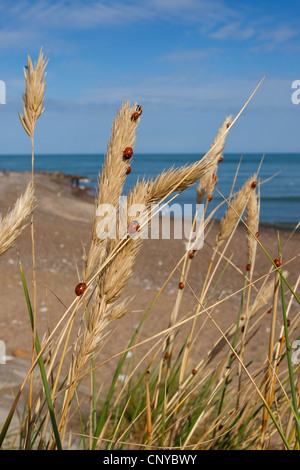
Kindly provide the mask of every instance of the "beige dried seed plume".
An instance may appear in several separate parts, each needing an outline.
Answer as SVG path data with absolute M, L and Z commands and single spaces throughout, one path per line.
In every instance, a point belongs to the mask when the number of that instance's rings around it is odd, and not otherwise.
M 118 238 L 108 240 L 106 247 L 106 260 L 115 253 L 115 250 L 119 250 L 117 254 L 98 275 L 96 295 L 98 299 L 99 312 L 102 299 L 105 298 L 106 308 L 101 308 L 102 314 L 108 316 L 109 320 L 116 318 L 117 314 L 112 315 L 111 313 L 113 310 L 117 311 L 119 307 L 116 302 L 130 279 L 136 259 L 138 253 L 141 247 L 142 243 L 141 233 L 137 232 L 136 236 L 128 237 L 120 247 L 121 240 Z M 128 207 L 133 207 L 136 203 L 138 207 L 141 203 L 143 208 L 146 201 L 145 185 L 137 185 L 127 198 L 128 202 Z M 127 217 L 127 224 L 140 215 L 138 214 Z M 118 225 L 117 232 L 118 234 Z
M 34 196 L 34 192 L 32 183 L 29 183 L 23 195 L 20 196 L 16 202 L 14 207 L 4 218 L 0 217 L 0 256 L 8 250 L 13 244 L 18 237 L 19 237 L 26 226 L 26 221 L 29 215 L 33 212 L 35 200 Z
M 144 223 L 150 222 L 149 211 L 151 205 L 167 197 L 174 191 L 182 191 L 193 184 L 208 171 L 210 170 L 215 161 L 215 154 L 213 153 L 202 160 L 186 166 L 181 167 L 177 169 L 172 168 L 167 171 L 163 171 L 154 181 L 151 179 L 146 182 L 145 178 L 137 182 L 135 186 L 129 193 L 127 197 L 127 208 L 136 207 L 147 208 L 146 212 L 128 217 L 127 223 L 136 218 L 143 228 Z M 98 288 L 97 291 L 100 299 L 105 296 L 107 304 L 115 301 L 120 295 L 130 278 L 137 254 L 142 244 L 142 237 L 127 240 L 127 241 L 117 255 L 102 271 L 99 275 L 97 284 Z M 116 239 L 107 241 L 105 256 L 105 260 L 109 257 L 119 245 L 120 239 Z
M 257 243 L 256 239 L 252 234 L 256 235 L 258 233 L 259 223 L 259 206 L 258 197 L 255 191 L 251 191 L 248 202 L 246 208 L 246 214 L 245 221 L 247 228 L 247 236 L 248 254 L 248 258 L 250 265 L 255 257 Z
M 92 354 L 99 352 L 99 348 L 103 343 L 105 336 L 104 330 L 109 320 L 101 313 L 103 308 L 105 308 L 105 299 L 102 299 L 101 306 L 94 306 L 91 310 L 88 323 L 83 335 L 81 342 L 76 342 L 69 373 L 69 384 L 75 383 L 77 378 L 80 376 L 87 365 Z
M 108 204 L 114 207 L 117 211 L 116 215 L 118 219 L 119 199 L 122 194 L 123 189 L 126 178 L 126 171 L 129 164 L 127 160 L 123 158 L 123 151 L 128 147 L 134 149 L 136 138 L 136 131 L 139 120 L 132 120 L 131 117 L 137 106 L 136 103 L 132 108 L 129 102 L 123 103 L 119 111 L 115 117 L 112 126 L 110 140 L 107 146 L 107 152 L 104 164 L 98 180 L 98 194 L 95 203 L 95 209 L 92 224 L 92 242 L 86 259 L 86 263 L 83 278 L 88 279 L 97 266 L 101 265 L 104 256 L 107 255 L 106 250 L 107 241 L 98 237 L 98 228 L 106 215 L 99 215 L 99 207 L 104 207 L 103 204 Z
M 273 298 L 274 294 L 274 279 L 268 282 L 267 281 L 269 277 L 270 276 L 268 276 L 263 283 L 258 293 L 251 306 L 250 312 L 250 316 L 252 317 L 257 314 L 257 313 L 261 308 L 266 306 L 270 303 Z M 288 271 L 283 271 L 282 274 L 285 278 L 288 276 Z
M 163 198 L 164 200 L 174 192 L 181 192 L 197 182 L 201 178 L 211 171 L 214 166 L 214 156 L 208 153 L 204 158 L 191 164 L 180 167 L 162 171 L 162 173 L 157 176 L 155 180 L 151 179 L 147 181 L 144 179 L 138 182 L 136 186 L 129 195 L 129 199 L 131 197 L 135 198 L 134 192 L 138 192 L 140 194 L 140 198 L 135 203 L 145 205 L 148 207 L 152 204 L 159 203 Z
M 135 205 L 149 208 L 154 203 L 159 201 L 175 191 L 182 191 L 194 183 L 210 169 L 215 157 L 211 155 L 201 161 L 176 169 L 172 168 L 168 171 L 164 171 L 154 180 L 147 180 L 138 181 L 134 188 L 130 191 L 127 197 L 127 207 L 132 207 Z M 97 284 L 98 286 L 97 292 L 101 299 L 104 294 L 108 303 L 115 301 L 120 295 L 131 275 L 136 256 L 141 246 L 141 238 L 128 240 L 116 258 L 105 267 L 99 275 Z M 97 240 L 97 236 L 96 229 L 94 229 L 92 246 L 88 257 L 85 272 L 85 276 L 91 272 L 91 265 L 95 266 L 95 261 L 99 260 L 108 259 L 118 246 L 120 241 L 117 237 L 111 240 Z M 99 193 L 97 201 L 101 201 L 106 203 L 110 200 L 116 204 L 123 188 L 124 174 L 124 168 L 122 168 L 120 181 L 119 185 L 109 184 L 110 177 L 101 175 L 99 181 L 104 181 L 105 183 L 99 184 Z M 116 165 L 113 161 L 113 153 L 110 161 L 106 159 L 104 166 L 105 174 L 113 173 L 119 170 L 120 165 Z M 133 127 L 128 127 L 129 115 L 129 106 L 127 103 L 127 116 L 125 111 L 122 119 L 118 120 L 118 125 L 127 127 L 130 131 Z M 119 147 L 115 155 L 120 155 L 120 151 L 124 150 L 124 142 Z M 136 217 L 137 216 L 128 217 L 127 224 Z M 125 131 L 119 131 L 118 135 L 127 135 Z M 114 197 L 110 197 L 110 192 L 113 188 Z M 94 222 L 94 226 L 100 221 L 95 218 Z M 134 139 L 134 132 L 131 137 Z M 125 140 L 128 142 L 128 135 Z M 144 215 L 144 213 L 141 218 L 141 223 Z M 105 194 L 101 194 L 104 190 Z M 91 261 L 93 257 L 94 262 Z
M 199 183 L 197 189 L 197 203 L 200 204 L 202 203 L 206 195 L 208 196 L 212 196 L 213 192 L 216 182 L 214 175 L 216 175 L 219 161 L 225 147 L 225 139 L 226 135 L 224 135 L 226 131 L 232 120 L 232 115 L 227 116 L 219 129 L 216 136 L 211 145 L 211 150 L 207 153 L 213 155 L 213 164 L 208 172 L 200 178 Z
M 135 261 L 142 244 L 142 238 L 128 238 L 122 241 L 118 237 L 118 225 L 116 232 L 117 236 L 113 239 L 97 240 L 97 225 L 100 221 L 95 212 L 93 224 L 93 240 L 87 260 L 84 276 L 88 277 L 96 265 L 100 266 L 104 260 L 109 261 L 98 274 L 94 302 L 89 317 L 86 329 L 79 350 L 79 357 L 74 361 L 72 377 L 78 377 L 86 364 L 91 351 L 95 352 L 98 346 L 102 345 L 104 328 L 109 322 L 122 316 L 127 312 L 126 303 L 118 300 L 132 274 Z M 212 152 L 203 159 L 190 165 L 164 171 L 155 179 L 138 181 L 134 187 L 127 195 L 127 208 L 140 207 L 147 210 L 140 213 L 127 215 L 127 226 L 133 219 L 137 219 L 143 230 L 143 225 L 150 221 L 149 213 L 151 205 L 166 198 L 175 191 L 180 192 L 195 183 L 215 166 L 216 154 Z M 117 207 L 125 179 L 125 167 L 122 160 L 122 153 L 125 146 L 134 146 L 136 125 L 131 121 L 130 116 L 132 110 L 128 104 L 122 106 L 121 110 L 114 122 L 109 149 L 99 181 L 97 204 L 112 204 Z M 117 256 L 113 256 L 117 249 Z
M 146 213 L 132 215 L 127 221 L 127 224 L 134 219 L 138 220 L 142 226 L 150 222 L 149 211 L 151 205 L 165 198 L 174 191 L 182 191 L 194 183 L 209 170 L 212 160 L 208 158 L 190 165 L 182 167 L 176 170 L 172 169 L 163 172 L 153 181 L 146 181 L 145 179 L 138 181 L 134 188 L 130 191 L 127 197 L 127 207 L 136 207 L 147 208 Z M 142 239 L 140 235 L 138 238 L 134 238 L 128 239 L 118 254 L 102 271 L 99 275 L 97 285 L 98 304 L 100 310 L 101 300 L 104 295 L 108 306 L 117 300 L 124 289 L 132 274 L 132 272 L 137 255 L 142 245 Z M 118 238 L 107 242 L 106 259 L 111 255 L 118 246 L 120 241 Z M 113 308 L 117 308 L 117 304 L 114 304 Z M 106 311 L 102 309 L 102 314 Z
M 131 117 L 137 105 L 131 107 L 129 103 L 123 103 L 113 121 L 110 139 L 107 148 L 107 152 L 102 170 L 98 180 L 98 194 L 96 198 L 94 215 L 92 223 L 92 242 L 87 256 L 82 279 L 87 280 L 95 270 L 102 266 L 103 262 L 109 260 L 119 246 L 121 241 L 118 236 L 119 204 L 119 199 L 122 193 L 126 177 L 126 172 L 129 162 L 123 158 L 123 150 L 128 147 L 134 148 L 136 137 L 136 131 L 139 120 L 133 120 Z M 95 354 L 103 342 L 105 335 L 104 330 L 109 322 L 124 315 L 127 310 L 124 302 L 117 302 L 120 295 L 131 275 L 136 253 L 136 247 L 140 241 L 129 240 L 116 255 L 98 274 L 96 280 L 96 288 L 94 294 L 94 302 L 90 310 L 85 330 L 82 337 L 76 342 L 73 362 L 70 372 L 70 381 L 76 380 L 86 365 L 91 354 Z M 105 227 L 101 227 L 108 222 L 106 215 L 99 215 L 98 207 L 103 207 L 106 203 L 116 209 L 116 229 L 114 238 L 102 238 L 98 236 L 101 231 L 105 232 Z
M 224 216 L 221 220 L 219 233 L 217 237 L 216 249 L 222 244 L 224 240 L 228 238 L 234 229 L 239 220 L 240 220 L 248 202 L 250 195 L 255 189 L 251 183 L 256 182 L 257 175 L 255 174 L 251 177 L 247 181 L 235 196 L 232 201 L 228 202 L 228 205 Z
M 26 90 L 23 94 L 23 117 L 19 112 L 19 116 L 24 129 L 31 138 L 33 137 L 35 126 L 37 120 L 44 110 L 43 106 L 46 84 L 45 77 L 46 79 L 46 74 L 45 69 L 48 62 L 47 58 L 45 58 L 41 49 L 38 60 L 34 68 L 30 57 L 27 58 L 27 65 L 24 69 L 25 82 Z
M 153 204 L 166 197 L 170 194 L 176 191 L 181 192 L 197 182 L 199 178 L 203 177 L 207 173 L 211 170 L 213 163 L 211 157 L 209 156 L 199 163 L 199 161 L 189 165 L 180 167 L 176 169 L 172 168 L 167 171 L 163 171 L 154 181 L 148 183 L 148 193 L 147 204 Z

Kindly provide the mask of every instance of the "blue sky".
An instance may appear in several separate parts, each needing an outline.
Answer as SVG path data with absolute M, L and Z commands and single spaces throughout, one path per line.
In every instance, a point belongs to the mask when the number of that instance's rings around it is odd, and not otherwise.
M 22 110 L 22 92 L 24 88 L 23 68 L 28 53 L 35 62 L 41 46 L 48 56 L 45 110 L 36 126 L 36 151 L 40 153 L 105 153 L 112 120 L 122 101 L 138 102 L 144 107 L 135 151 L 140 153 L 181 152 L 205 152 L 209 147 L 221 123 L 228 114 L 237 114 L 263 76 L 265 80 L 227 138 L 227 152 L 299 152 L 300 105 L 291 103 L 292 81 L 300 79 L 300 2 L 294 0 L 287 2 L 278 1 L 172 0 L 28 1 L 24 0 L 0 1 L 0 79 L 6 83 L 6 105 L 0 105 L 0 154 L 30 152 L 28 139 L 19 121 L 17 112 Z

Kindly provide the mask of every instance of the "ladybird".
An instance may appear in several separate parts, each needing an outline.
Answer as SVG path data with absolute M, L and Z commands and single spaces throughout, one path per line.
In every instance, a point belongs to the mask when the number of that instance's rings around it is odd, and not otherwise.
M 184 288 L 184 284 L 185 283 L 181 282 L 179 284 L 179 289 L 183 290 L 182 289 Z
M 192 251 L 189 255 L 189 258 L 192 259 L 194 258 L 194 254 Z
M 139 117 L 142 113 L 142 107 L 141 106 L 137 104 L 136 109 L 136 111 L 139 115 Z
M 75 292 L 77 296 L 81 296 L 85 291 L 87 287 L 88 286 L 84 283 L 80 283 L 76 286 L 75 291 Z
M 133 149 L 130 147 L 126 147 L 123 152 L 123 155 L 124 159 L 128 160 L 132 157 L 133 153 Z
M 133 234 L 137 232 L 138 230 L 139 232 L 140 227 L 139 223 L 135 220 L 133 221 L 131 221 L 128 226 L 128 232 L 131 234 Z
M 164 359 L 168 359 L 169 357 L 169 352 L 166 352 L 164 356 Z
M 259 232 L 255 232 L 257 233 L 255 234 L 256 238 L 259 238 L 260 234 Z
M 137 112 L 134 112 L 131 116 L 131 120 L 134 121 L 136 121 L 140 116 L 141 115 Z
M 274 259 L 274 262 L 277 267 L 280 267 L 281 265 L 281 261 L 278 259 Z
M 224 159 L 222 155 L 221 155 L 218 160 L 219 164 L 221 161 L 222 163 Z
M 251 188 L 255 189 L 257 185 L 256 181 L 253 181 L 251 185 Z
M 229 128 L 231 124 L 229 121 L 227 124 L 227 128 Z
M 193 369 L 192 371 L 192 375 L 196 375 L 197 372 L 196 369 Z
M 208 200 L 210 203 L 213 199 L 213 197 L 211 194 L 208 198 Z
M 289 327 L 291 323 L 289 318 L 288 320 L 287 318 L 287 327 Z
M 251 264 L 247 264 L 246 267 L 246 271 L 250 271 L 251 269 Z
M 131 173 L 131 168 L 132 167 L 128 166 L 126 171 L 126 175 L 127 175 Z

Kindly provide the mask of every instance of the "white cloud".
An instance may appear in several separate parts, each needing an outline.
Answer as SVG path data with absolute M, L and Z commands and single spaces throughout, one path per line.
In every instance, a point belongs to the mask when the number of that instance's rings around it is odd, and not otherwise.
M 112 1 L 108 3 L 101 1 L 85 2 L 81 0 L 73 1 L 61 1 L 51 2 L 48 0 L 32 1 L 20 0 L 17 4 L 8 6 L 5 12 L 5 16 L 8 23 L 11 21 L 21 24 L 30 24 L 31 28 L 36 29 L 42 27 L 51 28 L 71 27 L 77 29 L 84 29 L 115 24 L 121 24 L 127 22 L 131 23 L 138 20 L 149 16 L 149 9 L 143 7 L 142 3 L 132 4 L 116 1 Z M 17 14 L 15 10 L 17 7 Z
M 236 39 L 241 40 L 248 39 L 254 36 L 255 30 L 253 27 L 244 25 L 240 23 L 236 22 L 232 22 L 221 27 L 215 31 L 210 34 L 211 37 L 215 39 L 225 40 L 226 39 Z
M 0 30 L 0 49 L 15 48 L 19 48 L 24 46 L 24 43 L 34 43 L 36 36 L 34 32 L 30 31 L 26 31 L 19 29 L 6 30 L 4 29 Z
M 278 26 L 273 29 L 266 31 L 262 31 L 260 34 L 260 39 L 263 40 L 270 40 L 271 42 L 279 44 L 280 43 L 285 42 L 293 38 L 297 37 L 300 33 L 298 28 L 296 29 L 288 25 L 284 24 Z
M 202 26 L 207 26 L 211 27 L 219 22 L 224 23 L 227 21 L 235 19 L 239 17 L 238 11 L 228 6 L 228 2 L 220 0 L 149 0 L 148 4 L 152 6 L 157 16 L 168 15 L 164 17 L 176 17 L 183 21 L 188 21 L 193 23 L 197 23 Z
M 68 31 L 83 31 L 103 27 L 122 27 L 125 34 L 129 34 L 134 24 L 143 21 L 147 22 L 161 20 L 168 22 L 176 22 L 182 27 L 191 25 L 197 28 L 199 35 L 220 41 L 252 39 L 252 48 L 261 45 L 266 50 L 274 49 L 278 45 L 288 44 L 300 35 L 297 24 L 282 24 L 280 17 L 274 17 L 258 14 L 254 6 L 241 4 L 239 9 L 230 7 L 229 3 L 222 0 L 145 0 L 141 1 L 137 0 L 112 0 L 108 2 L 103 0 L 86 1 L 82 0 L 58 0 L 54 1 L 46 0 L 18 0 L 14 2 L 0 2 L 0 13 L 3 27 L 0 33 L 0 48 L 17 48 L 21 50 L 47 41 L 52 45 L 54 50 L 70 50 L 72 46 L 68 46 Z M 199 50 L 193 54 L 190 50 L 185 58 L 190 58 L 201 59 L 203 53 Z M 180 56 L 180 51 L 165 56 L 169 60 L 174 60 Z
M 163 55 L 159 60 L 166 61 L 201 61 L 208 58 L 210 59 L 219 55 L 223 50 L 216 48 L 204 48 L 202 49 L 195 49 L 177 50 L 168 54 Z
M 228 113 L 237 112 L 245 103 L 259 82 L 262 77 L 258 77 L 257 80 L 245 79 L 231 79 L 227 78 L 222 80 L 212 79 L 197 83 L 192 83 L 177 75 L 144 79 L 136 85 L 128 86 L 104 86 L 98 89 L 91 89 L 84 92 L 78 101 L 63 104 L 67 107 L 71 106 L 93 110 L 103 107 L 112 106 L 119 107 L 122 101 L 138 102 L 147 109 L 166 113 L 183 110 L 194 109 L 219 109 L 224 110 Z M 256 110 L 286 109 L 291 108 L 291 88 L 292 78 L 266 78 L 252 99 L 250 106 Z
M 294 43 L 293 39 L 294 41 L 297 37 L 299 40 L 300 33 L 299 28 L 296 28 L 290 25 L 281 24 L 268 29 L 260 31 L 259 36 L 259 40 L 260 44 L 264 49 L 269 50 L 275 50 L 280 47 L 284 47 Z
M 221 0 L 156 0 L 130 1 L 112 0 L 108 3 L 102 0 L 88 2 L 81 0 L 65 1 L 59 0 L 55 1 L 45 0 L 34 1 L 20 0 L 11 4 L 10 2 L 3 11 L 4 17 L 9 24 L 11 21 L 29 25 L 32 29 L 38 25 L 50 28 L 70 27 L 80 29 L 85 29 L 99 26 L 116 25 L 129 25 L 137 21 L 161 18 L 165 20 L 176 18 L 181 21 L 186 21 L 204 25 L 210 23 L 224 22 L 237 17 L 237 12 L 227 6 L 225 2 Z

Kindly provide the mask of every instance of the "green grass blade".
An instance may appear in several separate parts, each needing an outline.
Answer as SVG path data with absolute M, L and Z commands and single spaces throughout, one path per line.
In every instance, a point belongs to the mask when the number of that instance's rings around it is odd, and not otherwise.
M 289 337 L 287 318 L 285 297 L 284 290 L 284 283 L 281 275 L 280 279 L 281 285 L 282 311 L 283 311 L 283 320 L 285 336 L 286 346 L 286 354 L 288 366 L 290 385 L 292 398 L 293 410 L 295 419 L 296 429 L 297 433 L 298 445 L 300 445 L 300 428 L 298 406 L 297 399 L 297 395 L 295 387 L 295 382 L 294 377 L 293 366 L 291 356 L 291 347 Z
M 94 435 L 95 438 L 93 442 L 92 449 L 95 450 L 97 443 L 97 441 L 106 419 L 109 406 L 111 400 L 116 386 L 117 381 L 128 354 L 128 352 L 125 352 L 120 359 L 112 381 L 104 406 L 97 425 Z M 156 299 L 156 297 L 142 318 L 139 325 L 130 341 L 128 345 L 128 349 L 133 345 L 134 341 L 140 330 L 150 311 L 152 306 Z
M 58 450 L 62 450 L 62 447 L 54 410 L 50 391 L 48 384 L 46 373 L 42 356 L 39 356 L 38 362 L 40 369 L 41 376 L 44 388 L 45 394 L 49 412 L 56 443 Z M 33 329 L 33 314 L 30 299 L 24 274 L 22 267 L 20 262 L 20 268 L 23 287 L 27 305 L 30 321 Z M 35 339 L 35 346 L 37 354 L 40 354 L 41 349 L 37 333 L 36 332 Z

